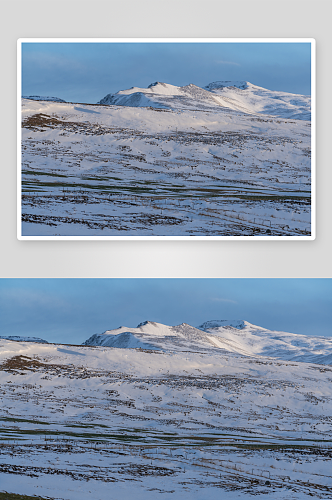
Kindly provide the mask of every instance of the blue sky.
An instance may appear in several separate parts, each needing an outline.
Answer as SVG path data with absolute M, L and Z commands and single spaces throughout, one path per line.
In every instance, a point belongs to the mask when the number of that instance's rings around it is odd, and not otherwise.
M 0 335 L 15 335 L 36 336 L 52 342 L 73 343 L 80 344 L 91 335 L 121 326 L 135 327 L 142 321 L 149 320 L 171 325 L 175 325 L 184 322 L 197 326 L 205 321 L 213 319 L 243 319 L 257 325 L 271 329 L 311 335 L 320 335 L 332 337 L 332 279 L 140 279 L 4 279 L 0 280 Z
M 218 80 L 245 80 L 262 87 L 294 93 L 310 95 L 311 58 L 310 53 L 311 47 L 309 43 L 22 43 L 22 96 L 37 95 L 58 97 L 67 101 L 95 103 L 108 94 L 135 86 L 144 88 L 155 81 L 159 81 L 181 86 L 193 83 L 201 87 Z

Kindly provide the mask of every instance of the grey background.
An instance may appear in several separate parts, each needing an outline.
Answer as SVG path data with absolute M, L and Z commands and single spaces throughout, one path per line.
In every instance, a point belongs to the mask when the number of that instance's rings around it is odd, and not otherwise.
M 331 237 L 331 190 L 332 172 L 330 154 L 332 144 L 331 133 L 331 93 L 332 81 L 331 58 L 332 40 L 330 30 L 332 3 L 328 0 L 236 0 L 230 1 L 198 0 L 149 0 L 131 1 L 37 0 L 6 0 L 3 5 L 3 28 L 1 32 L 1 84 L 2 110 L 0 121 L 1 155 L 0 212 L 1 240 L 0 277 L 219 277 L 332 277 Z M 317 48 L 317 221 L 315 241 L 81 241 L 17 241 L 16 233 L 16 40 L 25 37 L 96 37 L 194 37 L 273 37 L 316 38 Z

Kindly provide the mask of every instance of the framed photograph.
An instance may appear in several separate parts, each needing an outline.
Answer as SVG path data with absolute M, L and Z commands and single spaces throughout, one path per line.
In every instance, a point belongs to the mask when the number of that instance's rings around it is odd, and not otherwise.
M 4 305 L 0 319 L 0 437 L 1 441 L 0 500 L 221 500 L 271 500 L 331 500 L 332 408 L 332 340 L 331 335 L 332 279 L 252 278 L 176 279 L 83 279 L 0 279 L 0 296 Z
M 17 239 L 84 239 L 221 240 L 226 239 L 313 240 L 315 236 L 315 39 L 254 39 L 18 39 L 18 208 Z

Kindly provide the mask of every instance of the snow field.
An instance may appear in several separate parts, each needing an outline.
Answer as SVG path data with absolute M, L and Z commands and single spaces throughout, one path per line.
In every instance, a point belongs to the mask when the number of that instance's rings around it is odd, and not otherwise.
M 175 328 L 145 321 L 135 329 L 120 327 L 120 335 L 127 332 L 135 339 L 139 330 L 143 336 L 159 341 L 159 350 L 95 346 L 75 346 L 6 340 L 0 339 L 0 455 L 0 478 L 1 490 L 72 500 L 80 496 L 85 499 L 105 498 L 125 499 L 135 494 L 135 498 L 149 498 L 153 495 L 164 498 L 215 498 L 221 494 L 231 498 L 246 499 L 257 493 L 262 498 L 302 499 L 310 494 L 316 498 L 330 498 L 332 485 L 330 472 L 331 452 L 332 369 L 327 366 L 252 355 L 244 356 L 203 344 L 215 329 L 220 339 L 223 332 L 242 334 L 244 339 L 269 331 L 241 321 L 222 322 L 214 321 L 201 325 L 207 332 L 183 324 Z M 104 337 L 117 337 L 119 333 L 115 330 L 104 333 Z M 181 337 L 183 345 L 177 344 L 177 337 Z

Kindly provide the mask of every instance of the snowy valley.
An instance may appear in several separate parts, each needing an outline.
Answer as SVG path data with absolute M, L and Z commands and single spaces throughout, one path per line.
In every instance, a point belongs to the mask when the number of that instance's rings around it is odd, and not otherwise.
M 0 491 L 5 491 L 68 500 L 103 499 L 124 500 L 134 496 L 138 499 L 248 499 L 255 495 L 262 499 L 332 498 L 331 468 L 332 446 L 332 342 L 329 338 L 274 331 L 239 320 L 217 320 L 206 322 L 196 327 L 184 323 L 173 327 L 145 320 L 136 327 L 121 327 L 92 335 L 81 345 L 61 345 L 23 337 L 12 340 L 0 339 L 1 394 L 0 437 Z
M 192 84 L 181 87 L 156 81 L 145 89 L 134 88 L 107 95 L 95 105 L 62 102 L 60 98 L 31 96 L 22 100 L 22 236 L 121 237 L 133 236 L 204 237 L 310 237 L 312 233 L 311 220 L 311 97 L 269 90 L 244 82 L 213 82 L 202 88 Z

